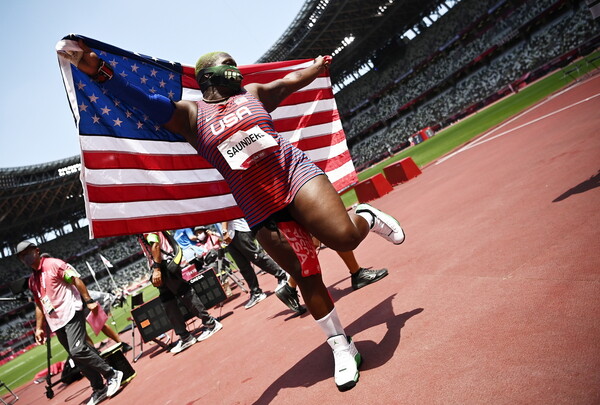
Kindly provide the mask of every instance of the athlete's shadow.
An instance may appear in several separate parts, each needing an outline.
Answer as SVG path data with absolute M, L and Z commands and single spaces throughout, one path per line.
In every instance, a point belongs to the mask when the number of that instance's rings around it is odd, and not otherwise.
M 393 313 L 392 301 L 395 295 L 394 294 L 371 309 L 345 328 L 347 334 L 351 336 L 371 327 L 385 323 L 388 329 L 381 342 L 355 340 L 355 345 L 363 357 L 363 363 L 360 369 L 365 370 L 379 367 L 391 359 L 400 343 L 401 331 L 407 320 L 423 311 L 423 307 L 397 315 Z M 321 381 L 332 379 L 333 359 L 330 347 L 324 343 L 314 350 L 271 384 L 253 404 L 258 405 L 263 405 L 271 403 L 281 390 L 290 387 L 309 387 Z
M 582 193 L 598 187 L 600 186 L 600 170 L 596 174 L 588 179 L 568 190 L 552 201 L 555 202 L 559 202 L 564 200 L 572 195 Z

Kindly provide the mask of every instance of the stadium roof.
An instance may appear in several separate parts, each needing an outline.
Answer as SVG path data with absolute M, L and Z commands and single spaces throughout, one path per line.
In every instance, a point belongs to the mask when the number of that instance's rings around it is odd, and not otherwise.
M 275 61 L 313 58 L 319 55 L 330 55 L 349 37 L 354 37 L 353 41 L 335 56 L 335 62 L 331 68 L 333 84 L 356 71 L 374 56 L 376 52 L 386 47 L 391 41 L 398 40 L 402 34 L 415 25 L 444 1 L 438 0 L 307 0 L 298 15 L 281 37 L 258 61 L 259 63 Z
M 70 158 L 38 165 L 4 169 L 0 169 L 0 240 L 3 248 L 13 249 L 18 242 L 26 238 L 38 237 L 67 225 L 76 223 L 85 216 L 82 184 L 79 180 L 80 159 L 78 155 Z

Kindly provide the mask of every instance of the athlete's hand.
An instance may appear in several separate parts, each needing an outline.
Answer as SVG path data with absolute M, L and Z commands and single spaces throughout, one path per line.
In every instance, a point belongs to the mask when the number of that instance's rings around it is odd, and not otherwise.
M 90 48 L 85 44 L 83 40 L 79 39 L 78 44 L 83 51 L 83 55 L 77 66 L 79 70 L 91 76 L 95 75 L 98 71 L 100 63 L 100 59 L 96 53 Z
M 314 61 L 315 65 L 316 65 L 321 68 L 327 68 L 331 65 L 332 59 L 332 57 L 328 55 L 324 56 L 318 56 Z

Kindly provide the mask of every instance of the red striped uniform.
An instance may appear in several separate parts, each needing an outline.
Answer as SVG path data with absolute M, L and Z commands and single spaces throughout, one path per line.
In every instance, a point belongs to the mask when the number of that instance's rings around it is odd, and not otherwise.
M 249 93 L 245 92 L 231 97 L 225 103 L 206 103 L 198 100 L 197 135 L 196 151 L 216 168 L 226 180 L 237 203 L 244 213 L 249 226 L 253 227 L 265 220 L 272 214 L 289 205 L 302 185 L 312 178 L 324 173 L 300 150 L 281 137 L 274 129 L 271 116 L 266 111 L 262 103 Z M 254 159 L 245 159 L 249 167 L 242 169 L 232 169 L 232 161 L 244 155 L 246 149 L 261 142 L 266 144 L 263 150 L 253 155 Z M 225 149 L 224 142 L 231 146 L 225 150 L 218 150 L 220 146 Z

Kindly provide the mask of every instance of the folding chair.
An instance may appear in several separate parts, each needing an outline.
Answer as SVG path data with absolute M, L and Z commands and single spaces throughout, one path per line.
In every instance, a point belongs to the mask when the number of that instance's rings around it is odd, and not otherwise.
M 588 65 L 592 65 L 595 69 L 599 67 L 596 64 L 597 61 L 600 60 L 600 55 L 597 55 L 588 59 L 586 59 L 586 61 Z
M 136 330 L 135 321 L 131 315 L 128 319 L 131 323 L 132 345 L 132 355 L 134 364 L 140 358 L 143 353 L 143 339 L 140 338 L 140 344 L 139 342 L 140 349 L 140 353 L 136 356 L 135 351 L 136 353 L 135 330 Z M 144 304 L 143 292 L 139 292 L 131 297 L 131 306 L 132 310 Z
M 578 75 L 580 70 L 580 66 L 581 65 L 577 64 L 576 65 L 566 70 L 563 70 L 563 79 L 565 79 L 569 76 L 572 80 L 576 80 L 576 76 L 572 74 L 574 74 L 576 71 Z
M 0 395 L 0 402 L 5 405 L 11 405 L 15 403 L 19 398 L 4 382 L 0 380 L 0 389 L 3 387 L 5 387 L 10 394 L 12 395 L 13 399 L 8 402 L 6 402 Z

